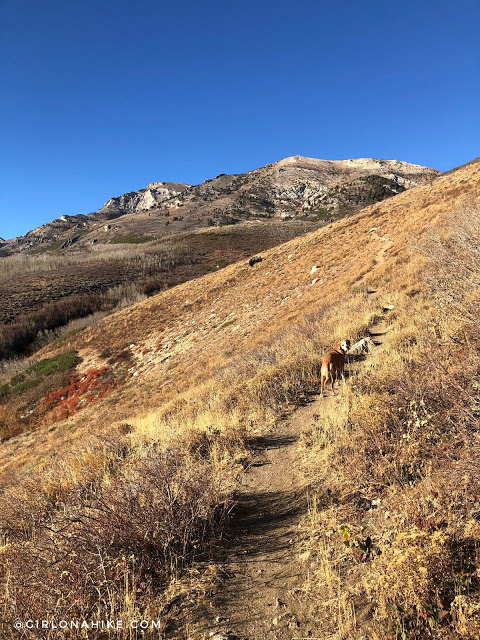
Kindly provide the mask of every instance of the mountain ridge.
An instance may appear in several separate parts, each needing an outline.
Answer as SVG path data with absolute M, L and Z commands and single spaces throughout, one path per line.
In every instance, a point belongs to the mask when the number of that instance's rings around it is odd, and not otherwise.
M 88 214 L 64 215 L 15 238 L 2 242 L 2 255 L 35 249 L 64 249 L 73 245 L 109 241 L 118 237 L 133 225 L 127 216 L 142 214 L 152 218 L 147 225 L 156 238 L 170 235 L 179 231 L 231 223 L 255 217 L 263 219 L 289 219 L 304 216 L 308 219 L 325 220 L 353 211 L 366 204 L 389 197 L 438 175 L 437 170 L 401 161 L 366 158 L 339 160 L 324 160 L 296 155 L 241 174 L 220 174 L 197 185 L 175 182 L 153 182 L 141 189 L 110 198 L 101 208 Z M 104 230 L 112 232 L 104 239 L 100 224 L 115 221 Z

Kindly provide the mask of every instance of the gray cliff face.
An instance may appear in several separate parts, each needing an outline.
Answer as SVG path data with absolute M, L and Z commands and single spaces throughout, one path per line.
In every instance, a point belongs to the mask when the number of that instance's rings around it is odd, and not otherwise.
M 134 192 L 127 193 L 120 196 L 109 199 L 97 213 L 100 214 L 104 211 L 106 214 L 113 213 L 133 213 L 150 209 L 180 194 L 190 186 L 183 183 L 159 182 L 155 182 L 150 184 L 144 189 Z
M 221 175 L 189 189 L 178 196 L 175 207 L 182 206 L 182 213 L 195 209 L 211 214 L 214 222 L 228 216 L 238 219 L 247 218 L 251 216 L 285 218 L 304 216 L 314 216 L 318 219 L 325 219 L 350 212 L 369 204 L 393 196 L 439 174 L 436 170 L 395 160 L 358 159 L 331 161 L 299 156 L 293 156 L 247 173 L 235 175 Z

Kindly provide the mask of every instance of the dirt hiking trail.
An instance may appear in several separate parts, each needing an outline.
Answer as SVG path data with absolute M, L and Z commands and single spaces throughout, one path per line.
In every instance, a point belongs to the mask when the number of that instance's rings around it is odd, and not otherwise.
M 305 406 L 298 409 L 287 419 L 280 422 L 268 435 L 253 442 L 254 458 L 236 495 L 237 506 L 234 512 L 232 525 L 233 537 L 217 562 L 221 566 L 222 585 L 202 607 L 203 615 L 197 610 L 196 622 L 190 625 L 188 633 L 181 638 L 224 640 L 291 640 L 318 637 L 318 628 L 309 618 L 309 607 L 304 589 L 306 578 L 306 571 L 299 557 L 301 553 L 301 538 L 300 523 L 308 508 L 308 486 L 300 467 L 301 456 L 299 448 L 301 436 L 343 392 L 343 382 L 337 384 L 336 397 L 329 390 L 324 397 L 317 396 Z M 370 327 L 370 336 L 377 348 L 381 350 L 388 335 L 388 323 L 384 316 Z M 363 362 L 354 362 L 347 365 L 347 376 L 352 377 L 361 373 Z

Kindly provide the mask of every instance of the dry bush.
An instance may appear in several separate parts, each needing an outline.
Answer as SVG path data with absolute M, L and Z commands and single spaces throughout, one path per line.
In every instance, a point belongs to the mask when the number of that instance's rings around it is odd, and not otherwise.
M 125 244 L 97 244 L 79 249 L 69 250 L 62 252 L 22 253 L 2 258 L 0 262 L 0 282 L 28 274 L 47 273 L 73 265 L 81 265 L 96 262 L 100 263 L 114 261 L 126 262 L 138 267 L 141 272 L 147 274 L 160 270 L 168 270 L 179 263 L 188 263 L 192 258 L 192 251 L 188 245 L 173 241 L 155 241 L 142 246 Z
M 0 550 L 0 578 L 2 585 L 0 600 L 0 617 L 4 623 L 3 637 L 10 638 L 9 624 L 16 619 L 143 619 L 153 602 L 157 601 L 172 579 L 180 574 L 197 559 L 208 557 L 211 546 L 222 535 L 230 505 L 232 479 L 225 467 L 216 467 L 208 448 L 199 446 L 194 453 L 175 449 L 161 450 L 154 445 L 131 448 L 126 437 L 97 444 L 81 455 L 34 478 L 20 490 L 10 489 L 0 497 L 1 530 L 4 543 Z M 31 637 L 77 637 L 74 632 L 51 636 L 34 631 Z
M 479 561 L 480 551 L 480 527 L 476 523 L 476 536 L 472 535 L 472 527 L 478 518 L 478 499 L 480 483 L 474 461 L 480 458 L 478 402 L 478 389 L 471 381 L 478 379 L 480 359 L 477 352 L 465 360 L 457 345 L 446 359 L 450 346 L 429 345 L 418 340 L 419 356 L 406 358 L 400 370 L 379 366 L 356 383 L 355 388 L 343 398 L 342 410 L 314 425 L 304 436 L 306 467 L 321 496 L 327 486 L 329 498 L 337 506 L 333 515 L 319 506 L 315 525 L 305 524 L 313 536 L 325 541 L 325 531 L 335 532 L 336 545 L 330 547 L 332 565 L 341 564 L 339 558 L 344 556 L 342 526 L 348 526 L 350 561 L 343 565 L 342 579 L 346 581 L 341 595 L 360 609 L 370 602 L 380 625 L 386 624 L 394 638 L 442 638 L 459 630 L 453 604 L 457 596 L 468 596 L 471 603 L 480 603 Z M 311 542 L 319 563 L 324 556 L 321 546 Z M 314 589 L 325 590 L 325 579 L 321 571 Z M 383 355 L 387 361 L 394 351 Z
M 177 267 L 194 262 L 191 247 L 179 243 L 167 242 L 163 243 L 150 243 L 148 249 L 128 246 L 95 248 L 57 255 L 44 254 L 30 255 L 22 254 L 4 258 L 0 262 L 0 281 L 6 284 L 6 295 L 15 291 L 16 299 L 4 312 L 6 323 L 0 325 L 0 360 L 9 359 L 34 352 L 58 336 L 54 331 L 75 319 L 81 318 L 99 311 L 107 311 L 116 307 L 121 308 L 141 301 L 148 295 L 184 280 L 181 276 L 175 280 L 165 278 Z M 62 271 L 65 267 L 78 266 L 80 274 L 83 266 L 90 268 L 92 264 L 98 263 L 98 271 L 85 271 L 85 281 L 79 285 L 82 292 L 74 293 L 71 282 L 67 287 L 63 281 L 65 275 Z M 50 289 L 44 289 L 43 296 L 38 296 L 38 281 L 28 281 L 28 274 L 34 274 L 50 284 Z M 105 270 L 105 262 L 113 272 L 104 280 L 95 281 L 96 276 Z M 23 289 L 25 295 L 20 299 Z M 16 286 L 12 290 L 12 281 Z M 117 281 L 118 285 L 110 286 Z
M 321 309 L 316 313 L 304 317 L 303 322 L 290 328 L 281 330 L 265 345 L 254 348 L 217 368 L 214 378 L 181 394 L 151 416 L 159 430 L 186 429 L 216 429 L 222 433 L 229 433 L 241 442 L 251 436 L 267 430 L 274 422 L 306 401 L 308 395 L 319 391 L 319 375 L 323 354 L 331 345 L 348 336 L 352 341 L 364 335 L 369 324 L 379 313 L 378 304 L 363 293 L 357 293 L 350 302 L 352 313 L 341 303 L 335 313 Z
M 22 373 L 32 365 L 35 360 L 31 358 L 21 358 L 13 358 L 9 360 L 0 360 L 0 387 L 5 384 L 9 382 L 11 378 Z
M 83 326 L 96 320 L 100 317 L 100 313 L 105 313 L 115 308 L 123 308 L 144 300 L 147 296 L 143 291 L 149 287 L 141 283 L 129 282 L 108 289 L 105 293 L 76 294 L 51 302 L 46 303 L 34 310 L 20 315 L 9 323 L 0 324 L 0 361 L 34 353 L 42 347 L 56 339 L 64 333 L 74 327 L 75 321 L 86 319 Z

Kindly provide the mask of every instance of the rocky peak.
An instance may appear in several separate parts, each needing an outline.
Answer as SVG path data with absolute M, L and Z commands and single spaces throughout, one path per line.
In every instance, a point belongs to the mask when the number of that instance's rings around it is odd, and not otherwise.
M 182 183 L 162 182 L 154 182 L 149 184 L 146 188 L 141 190 L 127 193 L 120 196 L 109 199 L 97 213 L 117 213 L 122 216 L 125 213 L 133 213 L 144 210 L 147 210 L 169 199 L 178 195 L 187 189 L 190 185 Z

